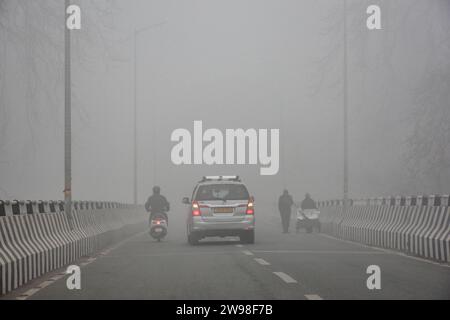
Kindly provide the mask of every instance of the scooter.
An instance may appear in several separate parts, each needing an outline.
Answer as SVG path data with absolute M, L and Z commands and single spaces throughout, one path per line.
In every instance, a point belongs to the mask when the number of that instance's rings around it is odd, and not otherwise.
M 307 233 L 312 233 L 314 229 L 315 227 L 319 233 L 321 229 L 321 224 L 319 219 L 320 211 L 316 209 L 306 209 L 302 210 L 301 208 L 298 208 L 297 213 L 296 230 L 297 234 L 301 228 L 302 228 L 306 229 Z
M 167 219 L 165 215 L 161 213 L 157 213 L 151 216 L 149 234 L 155 239 L 159 242 L 167 235 L 168 228 Z

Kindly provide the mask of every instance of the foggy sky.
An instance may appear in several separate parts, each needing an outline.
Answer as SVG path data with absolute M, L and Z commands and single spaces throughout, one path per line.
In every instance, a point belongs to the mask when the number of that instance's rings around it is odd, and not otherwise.
M 74 31 L 73 86 L 73 199 L 132 201 L 133 165 L 133 30 L 163 21 L 167 23 L 139 35 L 137 46 L 138 156 L 139 198 L 141 202 L 150 194 L 152 185 L 159 184 L 164 192 L 174 203 L 191 194 L 193 185 L 205 174 L 240 174 L 257 199 L 275 199 L 285 186 L 298 200 L 308 191 L 317 199 L 341 198 L 343 185 L 342 10 L 341 1 L 236 1 L 171 1 L 117 0 L 110 13 L 114 20 L 104 37 L 109 47 L 97 42 L 87 45 L 83 38 L 98 31 L 94 21 L 82 21 L 82 31 Z M 349 1 L 348 45 L 350 182 L 350 197 L 363 197 L 438 192 L 433 184 L 409 179 L 404 160 L 405 142 L 412 129 L 410 114 L 416 101 L 415 90 L 429 70 L 434 70 L 448 52 L 448 42 L 437 48 L 429 46 L 430 37 L 443 37 L 449 29 L 450 5 L 448 1 L 429 0 L 431 9 L 422 14 L 422 1 L 384 1 Z M 62 65 L 56 61 L 52 69 L 41 68 L 40 77 L 30 82 L 47 82 L 51 98 L 43 94 L 30 95 L 29 69 L 18 51 L 25 48 L 25 41 L 2 41 L 0 105 L 2 109 L 0 160 L 0 198 L 21 199 L 63 199 L 63 98 Z M 170 152 L 174 144 L 170 139 L 171 132 L 179 127 L 193 131 L 193 120 L 202 120 L 204 128 L 281 128 L 280 171 L 276 176 L 259 176 L 259 166 L 176 166 L 171 163 Z M 375 2 L 382 8 L 382 30 L 368 31 L 365 26 L 366 7 Z M 80 1 L 83 12 L 94 9 L 89 1 Z M 42 61 L 33 61 L 33 51 L 28 50 L 29 63 L 41 66 Z M 55 32 L 55 36 L 63 41 L 62 32 Z M 40 115 L 30 119 L 29 110 Z M 62 55 L 61 48 L 55 48 L 55 55 Z M 35 24 L 45 29 L 45 20 Z M 449 82 L 449 72 L 444 72 L 445 80 Z M 444 186 L 450 189 L 450 182 L 446 179 Z M 31 100 L 31 109 L 23 107 Z M 450 104 L 442 97 L 442 104 Z

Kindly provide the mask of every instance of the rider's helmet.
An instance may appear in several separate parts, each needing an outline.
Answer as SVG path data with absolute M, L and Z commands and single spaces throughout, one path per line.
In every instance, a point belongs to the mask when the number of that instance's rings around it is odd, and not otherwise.
M 160 187 L 158 186 L 154 186 L 153 189 L 153 193 L 156 194 L 160 194 Z

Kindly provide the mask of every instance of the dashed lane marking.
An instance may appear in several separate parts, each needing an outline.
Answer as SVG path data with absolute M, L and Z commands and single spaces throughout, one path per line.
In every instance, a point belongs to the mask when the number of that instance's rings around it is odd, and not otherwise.
M 323 300 L 323 298 L 318 295 L 314 294 L 309 294 L 305 295 L 306 299 L 309 300 Z
M 16 300 L 25 300 L 32 296 L 41 290 L 49 286 L 65 276 L 67 272 L 63 271 L 53 276 L 39 284 L 38 286 L 31 289 L 16 297 Z M 125 239 L 103 251 L 101 253 L 106 254 L 116 249 L 125 243 L 130 241 L 130 240 L 140 236 L 148 232 L 144 231 L 131 236 L 129 238 Z M 87 260 L 79 263 L 80 266 L 85 266 L 97 260 L 97 257 L 89 257 Z M 100 253 L 98 256 L 102 255 Z
M 255 253 L 289 253 L 310 254 L 353 254 L 374 255 L 381 255 L 390 254 L 388 253 L 376 251 L 371 251 L 351 250 L 353 251 L 345 250 L 254 250 Z
M 272 272 L 276 275 L 284 281 L 284 282 L 289 283 L 298 283 L 297 280 L 294 279 L 290 276 L 283 272 Z
M 446 263 L 442 263 L 429 260 L 423 258 L 417 257 L 412 256 L 405 253 L 400 252 L 383 248 L 371 246 L 358 242 L 356 242 L 344 239 L 337 238 L 330 235 L 320 233 L 318 235 L 323 237 L 342 242 L 349 244 L 358 245 L 362 247 L 369 248 L 377 251 L 382 253 L 400 256 L 414 260 L 426 263 L 443 267 L 450 268 L 450 265 Z
M 242 253 L 246 254 L 244 255 L 253 256 L 254 255 L 251 251 L 247 250 L 243 250 Z
M 426 263 L 443 267 L 450 268 L 450 264 L 444 262 L 440 262 L 434 261 L 419 257 L 413 256 L 407 253 L 402 252 L 373 246 L 367 245 L 359 242 L 342 239 L 326 234 L 322 233 L 318 233 L 317 235 L 323 237 L 343 242 L 349 244 L 357 245 L 375 250 L 387 254 L 395 255 Z M 281 222 L 278 220 L 269 221 L 263 220 L 267 225 L 276 226 Z
M 270 265 L 270 263 L 265 260 L 261 258 L 255 258 L 254 260 L 260 264 L 263 265 Z
M 236 247 L 241 248 L 244 246 L 241 244 L 237 244 Z
M 171 252 L 157 253 L 141 254 L 133 255 L 133 258 L 157 257 L 174 256 L 188 256 L 207 255 L 223 255 L 232 253 L 236 253 L 237 252 L 229 251 L 218 251 L 196 252 L 181 252 L 177 251 L 175 252 Z M 102 259 L 122 259 L 123 257 L 124 256 L 116 255 L 110 255 L 102 257 Z

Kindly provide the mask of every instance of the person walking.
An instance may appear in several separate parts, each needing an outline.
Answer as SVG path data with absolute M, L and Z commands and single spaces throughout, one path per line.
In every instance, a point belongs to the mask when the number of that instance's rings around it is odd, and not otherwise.
M 289 227 L 291 215 L 291 208 L 294 202 L 293 201 L 292 197 L 289 193 L 288 190 L 284 189 L 283 194 L 279 197 L 278 206 L 281 217 L 282 223 L 282 227 L 283 233 L 288 233 L 289 231 Z

